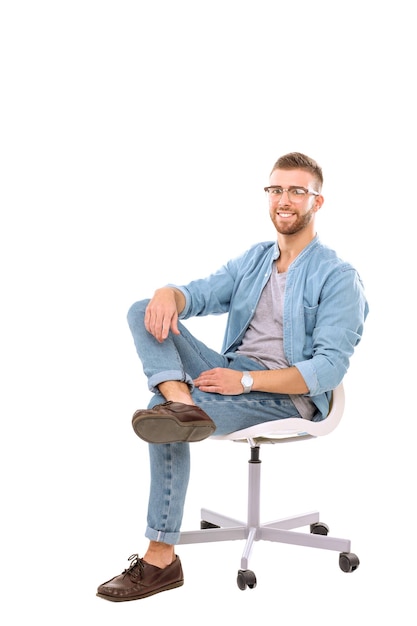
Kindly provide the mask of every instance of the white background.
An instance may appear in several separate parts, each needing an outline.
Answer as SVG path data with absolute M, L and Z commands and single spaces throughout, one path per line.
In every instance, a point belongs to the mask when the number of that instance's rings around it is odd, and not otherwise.
M 229 615 L 232 621 L 324 625 L 390 621 L 414 625 L 415 531 L 411 512 L 415 490 L 415 339 L 412 303 L 415 281 L 412 253 L 415 195 L 415 33 L 411 1 L 355 0 L 348 3 L 262 1 L 34 1 L 4 0 L 0 7 L 1 101 L 1 341 L 2 611 L 9 626 L 33 619 L 56 624 L 188 623 L 211 624 Z M 263 450 L 263 521 L 318 508 L 333 535 L 350 538 L 362 565 L 349 575 L 338 569 L 338 553 L 264 543 L 256 543 L 251 561 L 259 582 L 255 590 L 239 591 L 235 581 L 243 546 L 240 542 L 180 547 L 186 582 L 183 588 L 138 602 L 112 604 L 94 597 L 97 585 L 126 568 L 129 554 L 144 551 L 148 479 L 147 446 L 135 437 L 129 421 L 134 410 L 146 406 L 149 394 L 126 322 L 127 308 L 166 282 L 183 283 L 209 273 L 256 241 L 274 238 L 262 189 L 277 157 L 293 149 L 309 154 L 323 166 L 325 203 L 317 219 L 319 237 L 357 267 L 365 283 L 371 310 L 363 337 L 345 381 L 347 405 L 341 427 L 327 439 Z M 192 472 L 183 529 L 198 528 L 201 504 L 237 517 L 245 515 L 247 446 L 207 441 L 193 445 Z M 220 348 L 224 319 L 190 321 L 190 326 L 214 348 Z

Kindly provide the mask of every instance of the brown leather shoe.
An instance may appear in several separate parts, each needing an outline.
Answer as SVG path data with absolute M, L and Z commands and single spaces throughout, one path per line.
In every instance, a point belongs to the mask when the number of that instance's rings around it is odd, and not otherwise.
M 169 402 L 158 405 L 151 409 L 141 410 L 137 410 L 134 414 L 132 420 L 132 425 L 134 430 L 139 437 L 148 442 L 153 443 L 194 442 L 200 441 L 210 436 L 214 431 L 216 427 L 214 423 L 208 415 L 199 407 L 178 402 Z
M 170 565 L 165 568 L 160 568 L 147 563 L 136 554 L 128 558 L 132 562 L 128 568 L 124 572 L 99 586 L 96 595 L 107 600 L 118 602 L 135 600 L 147 597 L 163 591 L 169 590 L 183 585 L 184 580 L 182 568 L 180 560 L 178 556 Z

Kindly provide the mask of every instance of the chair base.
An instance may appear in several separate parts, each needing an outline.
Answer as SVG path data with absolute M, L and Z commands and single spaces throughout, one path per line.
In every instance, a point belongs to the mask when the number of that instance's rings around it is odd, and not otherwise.
M 328 530 L 327 526 L 319 521 L 319 512 L 315 511 L 275 520 L 265 523 L 260 523 L 260 486 L 261 464 L 259 457 L 259 446 L 251 446 L 251 457 L 249 461 L 248 500 L 248 514 L 246 522 L 203 508 L 201 511 L 201 530 L 180 532 L 179 544 L 185 544 L 242 540 L 246 540 L 241 559 L 241 569 L 238 574 L 238 586 L 242 589 L 256 586 L 256 576 L 248 569 L 250 555 L 255 541 L 266 541 L 331 550 L 340 552 L 339 565 L 342 570 L 346 572 L 355 570 L 359 564 L 359 559 L 350 552 L 351 543 L 349 539 L 336 538 L 327 535 Z M 309 532 L 300 532 L 293 530 L 309 525 Z
M 247 569 L 252 548 L 255 541 L 265 540 L 278 543 L 283 543 L 301 546 L 312 547 L 348 553 L 351 546 L 350 540 L 332 537 L 324 534 L 316 534 L 313 526 L 319 522 L 319 512 L 312 512 L 285 518 L 254 526 L 250 526 L 246 523 L 206 509 L 201 509 L 202 524 L 206 523 L 213 524 L 213 527 L 192 531 L 181 532 L 179 543 L 184 544 L 214 542 L 237 540 L 247 540 L 241 559 L 241 568 Z M 309 525 L 311 529 L 311 533 L 299 532 L 294 532 L 293 528 L 299 528 Z

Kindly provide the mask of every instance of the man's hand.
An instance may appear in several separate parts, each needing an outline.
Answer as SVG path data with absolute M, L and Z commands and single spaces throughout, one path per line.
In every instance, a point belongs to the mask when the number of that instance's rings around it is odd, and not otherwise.
M 146 330 L 156 338 L 158 342 L 162 343 L 168 336 L 170 330 L 177 335 L 181 334 L 178 328 L 178 311 L 183 309 L 184 304 L 182 301 L 183 295 L 175 289 L 169 287 L 165 287 L 157 290 L 147 306 L 144 321 Z
M 243 387 L 241 383 L 242 372 L 225 368 L 215 368 L 201 373 L 194 381 L 195 386 L 199 388 L 202 392 L 216 393 L 224 395 L 238 395 L 243 393 Z

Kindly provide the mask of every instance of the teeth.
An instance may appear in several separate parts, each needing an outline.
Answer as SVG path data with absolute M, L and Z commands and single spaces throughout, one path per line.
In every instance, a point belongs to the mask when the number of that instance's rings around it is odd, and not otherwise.
M 289 217 L 293 214 L 291 213 L 289 213 L 279 212 L 278 214 L 283 217 Z

